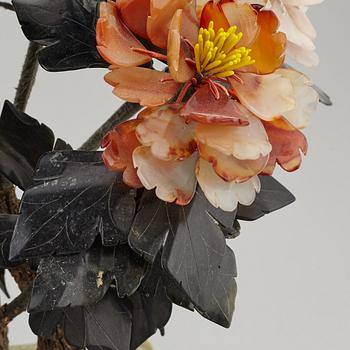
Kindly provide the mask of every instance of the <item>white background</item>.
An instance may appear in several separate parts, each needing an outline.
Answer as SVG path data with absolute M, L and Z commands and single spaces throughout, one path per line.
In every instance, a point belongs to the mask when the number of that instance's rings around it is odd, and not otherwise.
M 237 307 L 231 329 L 223 329 L 194 314 L 176 307 L 163 339 L 158 335 L 152 339 L 155 349 L 184 350 L 234 349 L 241 350 L 346 350 L 350 349 L 350 286 L 349 173 L 350 129 L 349 20 L 350 0 L 328 0 L 322 5 L 313 7 L 309 13 L 319 33 L 317 44 L 322 63 L 315 69 L 306 71 L 318 85 L 325 89 L 333 98 L 334 104 L 332 108 L 320 107 L 306 133 L 309 139 L 310 149 L 299 172 L 291 174 L 277 172 L 275 176 L 297 196 L 297 202 L 285 209 L 270 215 L 254 223 L 243 223 L 241 236 L 230 244 L 236 254 L 239 270 Z M 110 88 L 103 80 L 104 70 L 88 70 L 64 73 L 46 73 L 41 68 L 27 111 L 31 115 L 50 126 L 56 134 L 77 147 L 121 104 L 113 95 Z M 27 43 L 13 14 L 0 9 L 0 100 L 13 99 L 17 82 Z M 10 337 L 13 343 L 32 343 L 35 339 L 29 329 L 24 316 L 17 319 L 11 326 Z M 15 297 L 18 292 L 8 276 L 11 295 Z M 6 303 L 6 299 L 2 294 L 1 301 Z

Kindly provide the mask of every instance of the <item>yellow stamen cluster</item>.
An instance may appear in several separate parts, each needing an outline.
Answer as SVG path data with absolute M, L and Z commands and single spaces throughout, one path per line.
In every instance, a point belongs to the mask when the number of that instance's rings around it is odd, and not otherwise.
M 195 59 L 197 71 L 205 75 L 213 75 L 220 78 L 225 78 L 234 75 L 236 70 L 242 67 L 254 64 L 255 62 L 250 55 L 251 50 L 244 47 L 235 48 L 243 36 L 243 32 L 237 33 L 237 26 L 232 26 L 226 31 L 222 28 L 216 33 L 214 29 L 214 23 L 212 20 L 209 25 L 208 29 L 200 28 L 197 44 L 195 46 Z

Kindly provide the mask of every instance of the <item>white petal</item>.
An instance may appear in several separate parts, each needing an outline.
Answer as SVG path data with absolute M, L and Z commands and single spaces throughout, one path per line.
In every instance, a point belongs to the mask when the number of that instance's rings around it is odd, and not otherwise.
M 275 73 L 264 75 L 259 75 L 251 73 L 239 73 L 239 77 L 242 79 L 243 83 L 231 78 L 230 82 L 242 104 L 261 119 L 269 121 L 289 110 L 293 109 L 295 107 L 295 103 L 293 99 L 293 88 L 289 80 L 275 72 Z
M 195 192 L 196 184 L 195 168 L 198 157 L 197 153 L 182 161 L 167 161 L 161 160 L 153 156 L 149 147 L 141 146 L 136 149 L 133 154 L 133 160 L 135 168 L 137 168 L 137 174 L 144 187 L 149 190 L 156 188 L 156 193 L 157 197 L 164 201 L 171 202 L 176 201 L 177 204 L 184 205 L 188 204 L 191 200 Z
M 316 48 L 313 42 L 310 37 L 300 30 L 294 21 L 294 20 L 290 15 L 288 11 L 288 7 L 282 6 L 280 1 L 273 0 L 272 4 L 272 8 L 278 18 L 280 22 L 280 26 L 279 30 L 286 34 L 288 40 L 296 45 L 303 47 L 304 49 L 313 50 Z
M 282 0 L 286 5 L 303 6 L 309 6 L 322 3 L 325 0 Z
M 299 129 L 307 126 L 309 122 L 311 116 L 315 111 L 317 107 L 319 100 L 319 96 L 317 92 L 312 88 L 312 84 L 308 78 L 304 75 L 296 70 L 290 69 L 280 69 L 276 72 L 289 79 L 293 87 L 293 96 L 296 103 L 294 109 L 283 114 L 284 117 L 295 127 Z
M 295 61 L 308 67 L 313 67 L 318 65 L 320 60 L 319 61 L 319 57 L 317 54 L 314 50 L 307 50 L 290 42 L 287 42 L 287 49 L 286 51 L 288 56 L 295 60 Z
M 141 121 L 136 130 L 137 136 L 142 145 L 151 147 L 152 154 L 159 159 L 168 160 L 182 159 L 186 158 L 192 154 L 194 149 L 194 137 L 193 126 L 185 123 L 184 119 L 179 116 L 179 109 L 181 106 L 176 107 L 173 105 L 164 105 L 164 106 L 152 108 L 147 108 L 140 113 L 138 117 Z
M 243 183 L 227 182 L 223 181 L 219 176 L 218 177 L 209 163 L 201 159 L 197 163 L 197 179 L 205 195 L 210 203 L 216 208 L 220 208 L 225 211 L 235 211 L 239 202 L 243 205 L 250 205 L 255 201 L 256 193 L 260 191 L 260 179 L 256 176 Z
M 229 156 L 231 155 L 241 160 L 255 160 L 270 153 L 271 147 L 265 130 L 260 120 L 245 108 L 237 103 L 244 113 L 244 117 L 249 121 L 249 125 L 240 127 L 223 125 L 207 124 L 198 124 L 196 128 L 196 136 L 198 141 L 213 148 L 222 153 Z
M 294 6 L 288 6 L 287 8 L 290 16 L 299 30 L 305 34 L 311 39 L 315 39 L 317 34 L 315 29 L 311 22 L 307 16 L 305 11 L 302 8 Z

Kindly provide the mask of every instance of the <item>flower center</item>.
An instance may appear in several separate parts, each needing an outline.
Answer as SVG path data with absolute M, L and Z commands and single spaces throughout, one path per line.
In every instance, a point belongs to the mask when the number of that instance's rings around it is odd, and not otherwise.
M 214 29 L 214 23 L 212 20 L 209 24 L 208 29 L 200 28 L 198 37 L 198 41 L 195 47 L 195 60 L 198 73 L 206 75 L 213 75 L 219 78 L 225 78 L 234 75 L 236 70 L 242 67 L 254 64 L 255 62 L 250 55 L 251 49 L 248 49 L 242 46 L 237 48 L 236 46 L 243 37 L 243 32 L 237 33 L 237 26 L 232 26 L 226 31 L 222 28 L 216 33 Z

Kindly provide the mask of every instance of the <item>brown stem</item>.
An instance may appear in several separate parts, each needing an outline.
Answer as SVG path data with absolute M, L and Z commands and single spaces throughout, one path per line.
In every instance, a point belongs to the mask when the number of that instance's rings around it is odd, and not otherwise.
M 37 346 L 37 350 L 73 350 L 77 349 L 75 348 L 68 343 L 65 339 L 63 330 L 60 328 L 58 328 L 57 331 L 52 339 L 48 339 L 40 337 L 38 339 Z
M 16 317 L 26 310 L 30 299 L 31 293 L 32 288 L 30 287 L 25 290 L 17 297 L 11 302 L 8 304 L 4 304 L 0 309 L 0 322 L 1 326 L 6 326 Z
M 78 150 L 92 151 L 96 150 L 100 147 L 101 141 L 105 134 L 118 124 L 125 120 L 129 119 L 142 108 L 139 104 L 132 103 L 126 102 L 97 130 L 94 133 Z

